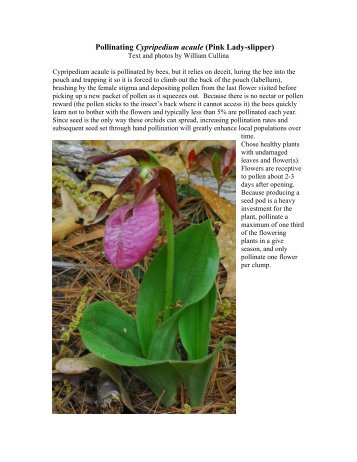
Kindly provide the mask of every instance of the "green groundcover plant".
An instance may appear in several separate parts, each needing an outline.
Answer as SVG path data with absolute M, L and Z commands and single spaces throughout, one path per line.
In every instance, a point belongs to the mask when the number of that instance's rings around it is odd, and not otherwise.
M 172 211 L 178 215 L 177 193 L 174 177 L 168 169 L 160 166 L 152 153 L 140 150 L 123 150 L 114 154 L 91 159 L 95 163 L 130 154 L 139 163 L 118 188 L 117 194 L 134 189 L 135 197 L 132 206 L 126 206 L 114 212 L 110 225 L 106 225 L 105 248 L 109 260 L 120 269 L 133 262 L 132 254 L 137 254 L 137 258 L 142 259 L 142 247 L 147 254 L 148 243 L 140 232 L 147 226 L 147 216 L 150 216 L 150 247 L 155 239 L 155 225 L 156 219 L 155 190 L 163 197 L 167 237 L 167 244 L 156 254 L 143 278 L 138 298 L 135 319 L 110 301 L 95 302 L 86 307 L 79 328 L 84 343 L 90 351 L 101 358 L 118 365 L 128 367 L 154 391 L 164 406 L 170 406 L 175 403 L 178 388 L 183 382 L 192 406 L 202 405 L 207 387 L 218 352 L 224 348 L 224 340 L 209 353 L 211 319 L 216 311 L 216 285 L 215 281 L 219 263 L 219 251 L 210 221 L 192 225 L 178 234 L 173 234 Z M 98 214 L 103 215 L 109 206 L 110 201 L 102 206 Z

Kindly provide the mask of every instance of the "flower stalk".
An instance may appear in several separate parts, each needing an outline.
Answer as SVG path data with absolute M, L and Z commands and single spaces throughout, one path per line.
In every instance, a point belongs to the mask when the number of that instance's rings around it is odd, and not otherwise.
M 167 241 L 167 256 L 166 279 L 165 304 L 164 317 L 164 321 L 170 317 L 173 293 L 173 287 L 174 265 L 174 235 L 172 213 L 170 208 L 164 200 L 165 223 L 166 227 Z

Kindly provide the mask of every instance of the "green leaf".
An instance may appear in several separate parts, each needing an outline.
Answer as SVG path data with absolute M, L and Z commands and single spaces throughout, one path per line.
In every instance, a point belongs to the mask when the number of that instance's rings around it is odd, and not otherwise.
M 155 393 L 160 400 L 161 404 L 166 407 L 172 406 L 176 402 L 177 388 L 182 382 L 185 385 L 191 406 L 199 406 L 203 405 L 207 386 L 219 352 L 224 348 L 224 339 L 210 355 L 206 355 L 198 360 L 194 361 L 170 361 L 166 363 L 147 367 L 136 367 L 131 369 L 133 373 L 145 382 Z
M 207 355 L 198 360 L 171 362 L 172 365 L 179 374 L 187 390 L 191 406 L 199 406 L 203 405 L 207 386 L 219 352 L 223 350 L 226 342 L 234 341 L 234 337 L 225 336 L 210 355 Z
M 174 402 L 178 386 L 184 381 L 193 405 L 200 405 L 203 401 L 205 391 L 214 362 L 213 356 L 224 347 L 223 341 L 218 345 L 213 353 L 197 360 L 187 361 L 177 360 L 177 355 L 173 355 L 176 360 L 161 360 L 147 359 L 142 357 L 138 338 L 136 333 L 135 320 L 110 302 L 97 302 L 88 306 L 84 312 L 79 328 L 84 342 L 88 349 L 99 357 L 86 356 L 91 359 L 91 367 L 101 367 L 104 371 L 103 362 L 100 358 L 122 366 L 128 366 L 132 368 L 134 374 L 143 379 L 153 390 L 162 401 L 163 405 L 168 406 Z M 180 313 L 176 312 L 165 324 L 170 323 L 177 326 Z M 79 358 L 77 364 L 82 367 L 84 358 Z M 106 366 L 105 372 L 112 376 L 112 371 Z M 88 367 L 87 362 L 84 366 Z
M 218 152 L 214 152 L 212 159 L 212 167 L 213 173 L 217 181 L 219 181 L 221 177 L 221 160 L 220 156 Z
M 226 336 L 221 340 L 212 353 L 198 360 L 171 362 L 172 365 L 180 375 L 183 382 L 187 390 L 191 405 L 194 406 L 199 406 L 203 405 L 207 386 L 219 352 L 223 350 L 226 342 L 234 341 L 234 338 L 230 336 Z
M 197 360 L 187 361 L 158 361 L 154 366 L 138 367 L 132 368 L 132 372 L 148 384 L 158 397 L 165 407 L 174 405 L 178 387 L 181 383 L 185 384 L 190 402 L 192 406 L 201 406 L 204 402 L 205 394 L 218 353 L 224 348 L 224 342 L 230 338 L 228 337 L 222 340 L 211 354 Z
M 177 390 L 182 381 L 182 380 L 179 374 L 171 364 L 166 363 L 164 364 L 156 364 L 151 366 L 131 368 L 132 373 L 138 377 L 148 385 L 156 394 L 163 406 L 167 407 L 171 406 L 175 403 L 176 399 Z
M 202 358 L 207 355 L 210 338 L 210 327 L 211 321 L 216 309 L 216 287 L 214 283 L 211 289 L 205 297 L 196 303 L 188 307 L 182 314 L 179 319 L 179 331 L 181 340 L 184 347 L 188 354 L 189 360 Z
M 93 303 L 86 308 L 81 321 L 78 327 L 84 343 L 91 352 L 105 359 L 120 365 L 127 366 L 144 365 L 149 363 L 143 357 L 137 332 L 135 320 L 130 316 L 111 302 L 104 301 Z
M 162 360 L 169 359 L 177 359 L 176 350 L 176 344 L 178 329 L 178 323 L 180 316 L 181 312 L 175 312 L 170 318 L 158 327 L 155 331 L 153 335 L 148 354 L 148 359 Z
M 152 150 L 147 150 L 148 155 L 149 153 L 150 159 L 150 166 L 153 167 L 160 165 L 160 163 L 158 159 Z
M 182 362 L 173 365 L 179 374 L 187 390 L 188 396 L 190 400 L 190 404 L 193 406 L 199 406 L 203 405 L 207 386 L 209 382 L 211 375 L 218 353 L 222 348 L 218 346 L 212 354 L 203 358 L 199 362 L 189 361 Z
M 149 349 L 148 358 L 157 360 L 174 359 L 172 355 L 175 351 L 177 334 L 182 317 L 188 312 L 191 313 L 197 309 L 208 311 L 208 313 L 202 313 L 202 326 L 198 325 L 199 319 L 193 319 L 196 315 L 188 314 L 188 321 L 183 324 L 188 327 L 184 332 L 183 344 L 187 352 L 190 354 L 189 359 L 199 359 L 207 355 L 210 336 L 209 328 L 211 319 L 215 311 L 216 305 L 216 292 L 214 283 L 211 289 L 202 300 L 186 307 L 178 310 L 166 321 L 158 327 L 153 336 Z M 187 325 L 190 319 L 196 323 L 192 326 Z M 196 345 L 200 347 L 199 352 L 195 351 Z M 187 338 L 190 334 L 191 338 Z
M 190 187 L 190 185 L 183 183 L 179 183 L 177 189 L 178 194 L 180 199 L 188 197 L 201 197 L 201 194 L 196 190 Z
M 182 310 L 203 298 L 212 287 L 218 269 L 219 259 L 219 254 L 217 242 L 212 230 L 210 220 L 200 224 L 191 226 L 175 236 L 175 247 L 173 293 L 173 303 L 178 305 L 177 310 Z M 166 245 L 158 252 L 144 276 L 138 299 L 136 320 L 140 342 L 144 355 L 148 356 L 151 342 L 159 324 L 159 316 L 165 307 L 165 289 L 166 261 Z M 166 349 L 163 344 L 163 353 L 166 358 L 161 355 L 161 359 L 172 359 L 172 348 Z M 175 322 L 168 326 L 175 329 Z
M 89 350 L 96 355 L 102 358 L 119 365 L 131 367 L 149 366 L 153 365 L 166 363 L 165 358 L 155 359 L 150 359 L 144 358 L 141 350 L 137 333 L 135 320 L 130 316 L 111 302 L 104 301 L 92 303 L 85 309 L 82 319 L 78 327 L 84 343 Z M 166 344 L 169 342 L 166 336 L 176 342 L 176 335 L 169 335 L 177 330 L 177 325 L 180 313 L 178 311 L 174 316 L 161 326 Z M 178 363 L 179 358 L 175 350 L 170 357 Z M 165 327 L 172 324 L 169 328 Z

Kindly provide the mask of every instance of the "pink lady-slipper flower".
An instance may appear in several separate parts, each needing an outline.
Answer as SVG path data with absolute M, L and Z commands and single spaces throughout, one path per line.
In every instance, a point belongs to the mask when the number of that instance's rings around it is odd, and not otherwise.
M 107 221 L 105 226 L 104 247 L 107 258 L 114 267 L 121 269 L 126 269 L 138 263 L 151 249 L 158 235 L 159 229 L 159 208 L 155 193 L 157 191 L 175 214 L 179 214 L 175 179 L 173 173 L 168 169 L 152 162 L 150 155 L 144 150 L 122 150 L 114 154 L 92 157 L 91 161 L 96 164 L 126 155 L 134 157 L 139 162 L 139 167 L 135 167 L 124 179 L 113 196 L 105 201 L 98 210 L 95 222 L 103 218 L 110 205 L 112 200 L 115 195 L 134 191 L 135 197 L 132 204 L 121 207 L 114 211 Z
M 130 267 L 137 263 L 150 251 L 158 235 L 159 229 L 159 208 L 157 200 L 153 193 L 149 198 L 133 209 L 133 205 L 124 206 L 117 209 L 109 218 L 106 223 L 104 241 L 104 248 L 108 259 L 113 266 L 120 269 L 125 269 Z M 129 218 L 125 219 L 127 213 L 132 210 L 132 214 Z

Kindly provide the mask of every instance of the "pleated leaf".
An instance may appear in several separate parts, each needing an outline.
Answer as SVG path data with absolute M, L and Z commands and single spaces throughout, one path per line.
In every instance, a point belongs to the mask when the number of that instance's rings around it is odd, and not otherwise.
M 215 310 L 216 304 L 215 282 L 210 290 L 200 301 L 174 312 L 169 319 L 159 326 L 154 333 L 149 349 L 148 358 L 158 360 L 175 359 L 171 356 L 175 351 L 177 336 L 182 317 L 189 313 L 186 321 L 183 321 L 183 330 L 184 338 L 182 338 L 182 334 L 180 330 L 181 339 L 184 346 L 189 355 L 189 359 L 199 359 L 207 355 L 210 336 L 209 328 L 210 324 L 210 320 Z M 192 327 L 189 324 L 191 319 L 193 323 Z M 192 314 L 199 310 L 199 314 Z M 200 320 L 203 325 L 199 325 Z
M 219 253 L 216 239 L 212 231 L 210 220 L 200 224 L 191 226 L 175 236 L 174 280 L 173 285 L 173 317 L 175 314 L 175 310 L 180 311 L 202 299 L 212 287 L 218 269 L 219 259 Z M 151 343 L 160 323 L 160 317 L 165 307 L 165 284 L 167 249 L 165 245 L 156 255 L 145 274 L 139 294 L 136 318 L 139 338 L 143 353 L 148 357 Z M 166 348 L 163 341 L 160 359 L 172 359 L 172 348 Z M 171 333 L 179 328 L 176 323 L 162 324 L 167 326 Z M 151 358 L 159 359 L 151 354 Z
M 131 367 L 149 366 L 159 364 L 175 362 L 181 362 L 176 351 L 172 351 L 170 362 L 163 357 L 159 359 L 145 358 L 142 353 L 136 327 L 136 321 L 130 316 L 111 302 L 105 301 L 93 303 L 86 308 L 81 321 L 78 327 L 85 345 L 91 352 L 102 358 L 119 365 Z M 176 312 L 174 316 L 167 321 L 161 326 L 163 335 L 165 336 L 165 343 L 168 344 L 167 334 L 168 338 L 172 332 L 172 327 L 166 328 L 167 325 L 172 324 L 176 330 L 180 313 Z M 176 343 L 175 334 L 173 338 Z
M 210 338 L 210 327 L 211 321 L 216 309 L 216 287 L 214 283 L 211 289 L 204 298 L 187 308 L 182 314 L 179 319 L 179 332 L 182 343 L 186 351 L 187 351 L 189 360 L 202 358 L 207 355 Z
M 81 321 L 78 327 L 85 345 L 91 352 L 102 358 L 120 365 L 127 366 L 131 366 L 151 364 L 143 357 L 137 332 L 136 323 L 134 319 L 114 304 L 107 301 L 93 303 L 86 308 Z
M 174 403 L 178 386 L 183 382 L 186 386 L 192 406 L 202 405 L 207 386 L 217 353 L 224 348 L 224 339 L 216 348 L 213 353 L 196 360 L 187 361 L 173 360 L 150 360 L 142 357 L 134 319 L 110 302 L 97 302 L 88 306 L 84 312 L 82 320 L 79 326 L 83 341 L 88 349 L 97 356 L 118 365 L 131 367 L 134 374 L 146 382 L 161 400 L 164 406 L 168 406 Z M 171 322 L 177 323 L 179 317 L 177 312 Z

